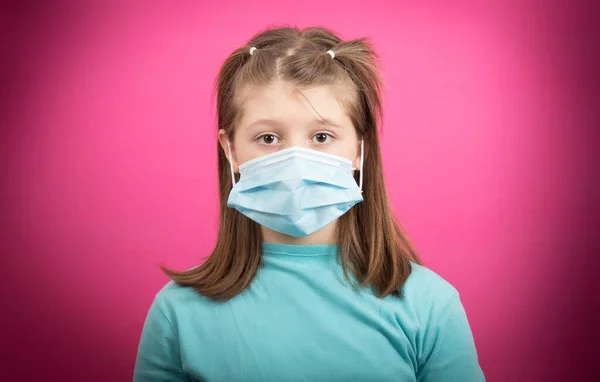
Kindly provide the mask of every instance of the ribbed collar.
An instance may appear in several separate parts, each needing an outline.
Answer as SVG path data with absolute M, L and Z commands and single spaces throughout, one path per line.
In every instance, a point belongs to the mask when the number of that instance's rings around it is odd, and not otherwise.
M 339 244 L 328 244 L 306 245 L 279 244 L 266 242 L 262 242 L 262 250 L 264 254 L 295 256 L 318 256 L 335 255 L 339 253 Z

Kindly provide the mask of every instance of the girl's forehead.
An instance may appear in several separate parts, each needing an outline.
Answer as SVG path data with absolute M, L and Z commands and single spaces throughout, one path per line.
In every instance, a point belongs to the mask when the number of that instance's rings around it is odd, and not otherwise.
M 253 119 L 267 118 L 286 119 L 302 119 L 318 117 L 344 123 L 349 121 L 347 102 L 351 102 L 353 90 L 343 85 L 321 85 L 306 87 L 296 87 L 284 82 L 276 82 L 260 86 L 247 86 L 239 94 L 238 104 L 241 109 L 241 122 L 252 123 Z
M 275 81 L 262 85 L 246 85 L 240 88 L 237 95 L 238 100 L 244 103 L 255 100 L 259 100 L 263 102 L 271 102 L 284 101 L 297 98 L 302 94 L 313 97 L 326 98 L 337 98 L 337 96 L 343 94 L 339 85 L 321 85 L 305 86 L 299 87 L 283 81 Z

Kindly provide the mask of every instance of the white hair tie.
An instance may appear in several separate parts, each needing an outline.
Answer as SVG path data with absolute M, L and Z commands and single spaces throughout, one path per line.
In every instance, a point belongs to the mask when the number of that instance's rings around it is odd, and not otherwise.
M 251 47 L 249 51 L 250 55 L 254 55 L 252 54 L 258 49 L 255 47 Z
M 328 50 L 327 53 L 331 56 L 332 60 L 335 56 L 335 53 L 331 50 Z

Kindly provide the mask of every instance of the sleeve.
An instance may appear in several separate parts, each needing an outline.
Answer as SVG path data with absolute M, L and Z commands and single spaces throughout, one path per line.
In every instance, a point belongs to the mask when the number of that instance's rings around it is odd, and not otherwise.
M 182 368 L 181 358 L 177 331 L 173 327 L 161 307 L 161 298 L 159 294 L 155 299 L 150 308 L 146 317 L 139 344 L 134 370 L 133 381 L 137 382 L 168 381 L 190 381 L 187 375 Z
M 485 377 L 478 361 L 478 357 L 473 337 L 467 318 L 466 313 L 457 291 L 455 291 L 443 308 L 433 315 L 424 336 L 424 345 L 416 380 L 423 382 L 485 382 Z

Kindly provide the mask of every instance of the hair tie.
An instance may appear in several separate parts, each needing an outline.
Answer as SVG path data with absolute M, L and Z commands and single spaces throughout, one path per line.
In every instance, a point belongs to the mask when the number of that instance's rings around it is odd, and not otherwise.
M 252 57 L 253 53 L 258 49 L 256 47 L 251 47 L 249 51 L 249 52 Z
M 335 56 L 335 53 L 331 50 L 328 50 L 327 53 L 331 56 L 332 60 Z

